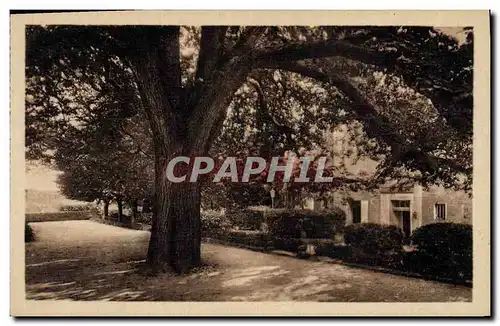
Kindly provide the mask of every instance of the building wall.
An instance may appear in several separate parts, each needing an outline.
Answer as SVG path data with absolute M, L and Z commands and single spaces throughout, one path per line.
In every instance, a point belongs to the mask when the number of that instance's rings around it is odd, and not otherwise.
M 446 217 L 446 221 L 451 222 L 472 224 L 472 200 L 466 193 L 442 188 L 443 187 L 433 187 L 427 190 L 423 190 L 422 187 L 417 185 L 407 192 L 392 192 L 386 191 L 364 192 L 353 192 L 346 195 L 335 193 L 325 206 L 324 201 L 310 200 L 307 205 L 307 208 L 317 210 L 335 206 L 339 207 L 345 211 L 346 215 L 346 225 L 353 224 L 353 219 L 352 212 L 349 204 L 349 200 L 361 201 L 362 213 L 361 211 L 362 222 L 396 225 L 401 225 L 400 221 L 393 212 L 391 200 L 410 200 L 411 231 L 423 225 L 438 222 L 434 220 L 434 205 L 437 203 L 445 203 L 447 208 Z
M 396 225 L 401 226 L 400 220 L 394 215 L 392 208 L 392 200 L 406 200 L 410 201 L 410 216 L 412 216 L 416 205 L 413 193 L 381 193 L 381 199 L 380 222 L 381 224 Z M 411 221 L 412 231 L 418 222 L 418 216 L 415 218 L 411 217 Z
M 378 192 L 357 192 L 349 194 L 349 199 L 357 201 L 361 201 L 361 214 L 362 222 L 368 223 L 379 223 L 380 215 L 380 198 Z M 346 225 L 352 224 L 353 219 L 349 204 L 347 203 L 344 208 L 346 212 Z
M 433 187 L 426 191 L 423 192 L 422 203 L 422 211 L 423 223 L 426 224 L 438 222 L 434 220 L 434 207 L 436 203 L 446 204 L 446 221 L 449 222 L 463 223 L 472 224 L 472 199 L 464 192 L 449 190 L 442 187 Z

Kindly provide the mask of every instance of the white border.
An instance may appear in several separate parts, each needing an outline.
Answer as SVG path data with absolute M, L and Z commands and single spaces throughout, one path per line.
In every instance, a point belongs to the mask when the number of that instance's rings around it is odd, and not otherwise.
M 500 11 L 500 2 L 496 1 L 477 0 L 473 1 L 455 1 L 446 6 L 444 2 L 432 0 L 421 0 L 417 2 L 387 1 L 359 1 L 353 0 L 346 2 L 318 1 L 308 1 L 295 4 L 285 0 L 278 1 L 256 0 L 249 2 L 234 2 L 193 0 L 188 2 L 168 2 L 169 7 L 163 9 L 318 9 L 322 10 L 329 9 L 480 9 L 493 9 L 494 14 Z M 94 9 L 127 8 L 159 9 L 158 2 L 149 0 L 135 1 L 123 0 L 95 1 L 97 0 L 68 2 L 48 0 L 43 2 L 43 9 L 55 9 L 59 8 L 72 9 L 81 9 L 85 7 Z M 0 206 L 3 212 L 1 221 L 4 234 L 1 238 L 2 246 L 4 261 L 8 261 L 10 241 L 9 236 L 9 225 L 10 203 L 9 196 L 10 192 L 9 181 L 9 155 L 4 155 L 0 161 L 1 167 L 0 177 L 1 185 Z M 1 90 L 3 105 L 2 116 L 0 120 L 0 149 L 5 153 L 9 152 L 9 140 L 10 134 L 9 113 L 7 109 L 9 105 L 9 86 L 10 82 L 9 73 L 10 67 L 8 51 L 4 50 L 2 54 L 1 67 L 2 85 Z M 2 303 L 4 310 L 2 322 L 14 323 L 14 319 L 8 317 L 6 310 L 10 301 L 8 288 L 9 276 L 9 268 L 2 268 L 1 272 L 3 280 Z M 6 7 L 1 17 L 0 32 L 1 41 L 5 46 L 9 41 L 9 18 Z M 21 0 L 15 2 L 16 9 L 40 8 L 42 3 L 34 1 L 27 1 Z M 446 320 L 432 321 L 426 320 L 425 324 L 429 325 L 448 324 L 455 323 L 455 320 Z M 270 321 L 258 320 L 249 323 L 263 325 L 270 324 Z M 500 152 L 500 140 L 495 137 L 496 142 L 495 149 Z M 496 27 L 493 34 L 496 40 L 492 45 L 498 43 L 498 33 Z M 500 118 L 496 113 L 494 124 L 498 127 Z M 497 174 L 492 184 L 500 183 L 500 176 Z M 494 201 L 500 203 L 500 195 L 497 190 Z M 492 93 L 498 94 L 500 88 L 497 83 Z M 358 325 L 364 323 L 360 321 L 349 322 L 350 325 Z M 135 325 L 141 324 L 140 320 L 126 322 Z M 496 222 L 495 231 L 499 234 L 500 223 Z M 68 325 L 72 321 L 59 321 L 60 325 Z M 347 321 L 335 320 L 340 325 L 347 325 Z M 183 323 L 190 323 L 207 322 L 199 320 L 197 321 L 184 321 Z M 180 321 L 168 320 L 173 325 L 180 324 Z M 97 325 L 104 325 L 104 322 L 98 322 L 94 320 L 92 324 Z M 33 324 L 37 321 L 23 321 L 27 325 Z M 498 312 L 498 299 L 493 310 Z M 8 2 L 2 2 L 1 6 L 8 7 Z M 497 77 L 498 64 L 494 72 Z M 497 249 L 495 259 L 500 255 Z M 106 323 L 113 322 L 109 319 Z M 491 217 L 495 217 L 493 211 Z M 397 319 L 398 323 L 403 321 Z M 124 322 L 118 320 L 117 323 Z

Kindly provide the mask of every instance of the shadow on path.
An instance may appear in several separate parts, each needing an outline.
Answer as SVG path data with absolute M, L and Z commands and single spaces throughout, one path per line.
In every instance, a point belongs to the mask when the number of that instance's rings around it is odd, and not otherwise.
M 328 301 L 345 302 L 411 302 L 470 301 L 473 293 L 470 288 L 380 273 L 338 265 L 300 260 L 292 258 L 267 254 L 215 244 L 203 244 L 202 255 L 206 264 L 187 275 L 180 276 L 172 273 L 164 273 L 152 276 L 143 265 L 149 237 L 149 232 L 124 229 L 89 221 L 56 222 L 32 223 L 37 238 L 37 242 L 26 244 L 26 298 L 37 300 L 62 300 L 155 301 Z

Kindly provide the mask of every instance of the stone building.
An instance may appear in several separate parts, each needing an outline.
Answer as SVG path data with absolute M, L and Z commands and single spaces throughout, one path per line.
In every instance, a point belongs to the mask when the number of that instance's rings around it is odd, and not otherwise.
M 306 200 L 306 208 L 314 210 L 321 210 L 336 206 L 340 207 L 346 212 L 346 224 L 361 223 L 374 223 L 396 225 L 400 227 L 406 235 L 410 235 L 416 228 L 426 224 L 438 222 L 451 222 L 472 224 L 472 198 L 464 192 L 456 191 L 435 186 L 425 190 L 420 185 L 416 185 L 404 191 L 395 191 L 388 188 L 383 188 L 373 192 L 354 192 L 346 194 L 335 193 L 326 200 L 318 200 L 310 199 Z
M 442 221 L 472 224 L 472 198 L 466 193 L 462 191 L 457 191 L 439 186 L 435 186 L 424 189 L 418 184 L 398 190 L 397 184 L 403 184 L 410 180 L 393 180 L 376 191 L 366 192 L 335 193 L 328 198 L 320 200 L 310 199 L 305 200 L 305 208 L 316 210 L 327 209 L 334 206 L 341 207 L 346 213 L 346 224 L 361 223 L 372 223 L 398 225 L 406 234 L 410 234 L 415 229 L 423 225 Z M 379 162 L 365 157 L 352 158 L 345 154 L 348 150 L 356 154 L 357 149 L 349 144 L 348 140 L 349 134 L 345 132 L 347 126 L 342 129 L 326 136 L 326 139 L 336 154 L 332 157 L 333 165 L 344 170 L 345 174 L 351 176 L 362 176 L 367 179 L 375 175 Z

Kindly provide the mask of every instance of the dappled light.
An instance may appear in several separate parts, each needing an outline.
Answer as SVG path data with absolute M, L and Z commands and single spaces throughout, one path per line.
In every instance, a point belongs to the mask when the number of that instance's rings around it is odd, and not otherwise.
M 172 271 L 154 274 L 149 273 L 145 260 L 148 232 L 131 230 L 101 224 L 91 221 L 66 221 L 60 222 L 31 223 L 41 240 L 26 244 L 26 298 L 30 300 L 72 300 L 139 301 L 311 301 L 358 302 L 467 301 L 471 301 L 471 288 L 444 284 L 363 270 L 331 263 L 306 261 L 279 255 L 267 254 L 215 244 L 203 244 L 202 249 L 202 265 L 193 269 L 185 275 L 178 275 Z M 57 237 L 58 232 L 64 230 L 64 237 Z M 107 240 L 102 240 L 105 235 Z

